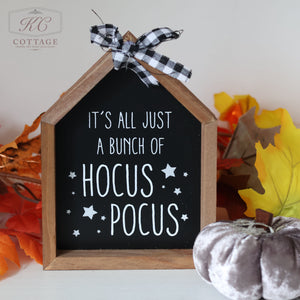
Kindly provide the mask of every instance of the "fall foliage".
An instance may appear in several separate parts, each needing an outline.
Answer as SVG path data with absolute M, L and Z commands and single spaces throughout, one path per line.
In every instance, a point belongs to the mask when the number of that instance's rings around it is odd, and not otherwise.
M 227 122 L 228 128 L 218 128 L 218 149 L 221 156 L 218 160 L 218 205 L 227 209 L 230 218 L 255 217 L 255 209 L 260 208 L 272 212 L 275 216 L 279 215 L 300 218 L 300 186 L 297 179 L 300 175 L 300 130 L 296 129 L 287 111 L 281 108 L 271 111 L 266 110 L 258 111 L 259 106 L 256 100 L 249 95 L 232 97 L 223 92 L 215 95 L 215 107 L 220 113 L 219 120 Z M 240 201 L 244 201 L 247 206 L 242 206 Z
M 26 254 L 34 259 L 39 263 L 42 263 L 41 225 L 41 202 L 36 203 L 27 201 L 18 195 L 12 187 L 8 186 L 6 194 L 0 195 L 0 212 L 10 213 L 10 216 L 5 224 L 5 228 L 0 228 L 0 274 L 4 274 L 7 269 L 5 258 L 10 260 L 19 265 L 19 262 L 15 244 L 11 239 L 11 237 L 16 237 L 20 247 Z M 37 190 L 41 188 L 39 185 L 31 183 L 26 183 L 26 187 Z
M 41 138 L 40 134 L 30 139 L 29 134 L 33 133 L 39 126 L 41 118 L 41 114 L 30 126 L 26 125 L 21 135 L 12 142 L 0 148 L 0 212 L 8 214 L 7 220 L 0 229 L 0 275 L 4 275 L 8 268 L 6 260 L 9 260 L 20 266 L 16 245 L 18 244 L 20 248 L 24 250 L 25 254 L 36 260 L 38 263 L 42 264 L 41 222 L 42 215 L 40 173 L 41 175 Z
M 33 133 L 39 126 L 42 114 L 33 122 L 32 126 L 25 125 L 24 129 L 21 135 L 15 139 L 15 141 L 1 147 L 0 148 L 0 171 L 11 174 L 33 178 L 40 179 L 41 167 L 41 136 L 39 135 L 33 138 L 29 138 L 29 134 Z
M 274 216 L 282 216 L 300 218 L 300 185 L 298 179 L 300 175 L 300 129 L 296 128 L 289 114 L 286 110 L 282 110 L 281 123 L 281 128 L 280 133 L 275 135 L 274 139 L 275 145 L 270 144 L 264 149 L 259 141 L 256 145 L 257 150 L 255 166 L 258 172 L 258 177 L 264 189 L 264 193 L 258 193 L 252 189 L 246 189 L 238 192 L 247 205 L 246 215 L 251 217 L 255 215 L 255 208 L 261 208 L 274 214 Z

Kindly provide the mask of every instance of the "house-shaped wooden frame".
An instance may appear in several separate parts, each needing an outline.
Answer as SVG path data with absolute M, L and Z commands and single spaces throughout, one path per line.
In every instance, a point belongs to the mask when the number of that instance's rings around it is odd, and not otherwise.
M 192 249 L 168 249 L 164 246 L 164 249 L 117 249 L 59 250 L 57 244 L 56 201 L 57 201 L 56 188 L 57 181 L 55 127 L 81 100 L 88 93 L 108 74 L 113 70 L 112 53 L 108 52 L 100 59 L 68 90 L 58 100 L 44 115 L 42 119 L 42 180 L 43 214 L 43 248 L 44 270 L 72 269 L 180 269 L 193 268 Z M 215 221 L 216 215 L 216 141 L 217 127 L 214 115 L 182 84 L 177 80 L 159 72 L 141 61 L 144 67 L 154 75 L 162 86 L 190 113 L 201 123 L 201 151 L 199 151 L 201 175 L 199 207 L 200 223 L 199 228 Z M 136 41 L 135 37 L 128 31 L 123 39 Z

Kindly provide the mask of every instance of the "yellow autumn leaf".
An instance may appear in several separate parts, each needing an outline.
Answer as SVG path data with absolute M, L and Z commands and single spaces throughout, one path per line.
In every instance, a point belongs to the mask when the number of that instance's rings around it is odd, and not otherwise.
M 256 99 L 249 95 L 235 95 L 234 98 L 235 102 L 238 102 L 241 107 L 242 111 L 243 115 L 244 114 L 248 111 L 253 107 L 256 107 L 255 114 L 257 114 L 259 110 L 259 105 L 256 100 Z
M 227 93 L 223 92 L 222 92 L 214 95 L 214 103 L 215 107 L 221 115 L 223 114 L 231 108 L 235 103 L 235 102 L 232 97 L 230 97 Z
M 257 150 L 255 166 L 258 172 L 258 176 L 265 191 L 262 195 L 251 189 L 240 190 L 239 193 L 242 198 L 247 204 L 247 210 L 245 214 L 250 217 L 255 217 L 255 209 L 259 208 L 271 212 L 276 216 L 280 215 L 290 217 L 300 218 L 300 134 L 300 130 L 295 127 L 289 114 L 286 110 L 282 109 L 281 120 L 281 128 L 280 133 L 275 135 L 274 140 L 275 146 L 270 144 L 264 150 L 260 143 L 255 144 Z
M 284 109 L 280 108 L 279 108 L 273 111 L 266 110 L 262 110 L 262 111 L 260 115 L 255 115 L 255 121 L 256 125 L 260 128 L 270 128 L 282 125 L 281 124 L 282 116 Z
M 234 95 L 233 98 L 226 93 L 225 92 L 221 92 L 214 95 L 214 103 L 215 107 L 221 115 L 225 114 L 233 105 L 238 104 L 240 105 L 241 111 L 243 115 L 245 113 L 253 107 L 256 107 L 256 114 L 258 113 L 259 109 L 259 105 L 255 98 L 249 95 Z

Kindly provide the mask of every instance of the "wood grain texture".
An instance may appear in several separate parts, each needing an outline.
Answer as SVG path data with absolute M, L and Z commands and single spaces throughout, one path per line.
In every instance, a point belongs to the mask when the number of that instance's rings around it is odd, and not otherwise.
M 51 264 L 46 267 L 47 270 L 90 269 L 99 269 L 103 270 L 110 269 L 188 269 L 194 268 L 191 249 L 186 250 L 178 249 L 167 250 L 151 249 L 145 250 L 78 250 L 60 251 L 57 257 L 53 260 Z
M 43 241 L 43 262 L 44 268 L 50 264 L 56 257 L 56 233 L 55 200 L 56 200 L 55 193 L 55 140 L 54 125 L 42 122 L 42 138 L 41 142 L 42 160 L 42 215 Z
M 209 122 L 211 123 L 202 124 L 202 139 L 201 162 L 201 218 L 200 216 L 201 224 L 201 228 L 211 223 L 216 221 L 216 196 L 217 180 L 216 176 L 217 164 L 217 122 Z
M 183 269 L 194 268 L 191 249 L 175 249 L 121 250 L 80 250 L 60 251 L 56 249 L 55 184 L 55 126 L 87 93 L 113 69 L 111 53 L 107 52 L 69 89 L 65 92 L 51 108 L 42 116 L 42 181 L 43 203 L 43 240 L 44 270 L 84 269 Z M 216 220 L 216 156 L 217 130 L 216 119 L 206 106 L 199 101 L 181 82 L 151 67 L 144 62 L 140 62 L 188 111 L 202 123 L 202 135 L 201 164 L 201 228 L 206 225 Z M 128 31 L 123 38 L 127 40 L 136 41 L 135 37 Z

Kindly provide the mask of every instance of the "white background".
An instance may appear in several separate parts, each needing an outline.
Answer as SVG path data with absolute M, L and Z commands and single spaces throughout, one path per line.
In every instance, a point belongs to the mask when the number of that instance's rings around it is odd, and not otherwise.
M 300 121 L 299 115 L 300 41 L 300 1 L 296 0 L 144 0 L 46 0 L 42 1 L 26 0 L 0 0 L 0 44 L 1 48 L 0 67 L 0 144 L 7 143 L 20 133 L 25 123 L 31 123 L 37 115 L 46 110 L 57 100 L 61 93 L 70 87 L 103 53 L 98 46 L 90 44 L 89 35 L 90 26 L 100 23 L 97 17 L 91 12 L 91 8 L 95 9 L 102 17 L 106 23 L 112 23 L 119 27 L 121 34 L 129 30 L 138 37 L 145 32 L 160 26 L 167 26 L 173 29 L 184 29 L 183 35 L 177 40 L 167 42 L 159 46 L 156 50 L 192 68 L 193 75 L 187 86 L 197 97 L 216 113 L 213 107 L 213 95 L 218 92 L 225 91 L 230 94 L 250 94 L 257 98 L 262 107 L 268 109 L 287 108 L 296 122 Z M 61 33 L 53 35 L 58 41 L 58 47 L 36 51 L 15 48 L 11 41 L 19 36 L 8 31 L 8 15 L 10 11 L 30 7 L 40 7 L 61 11 L 63 24 Z

